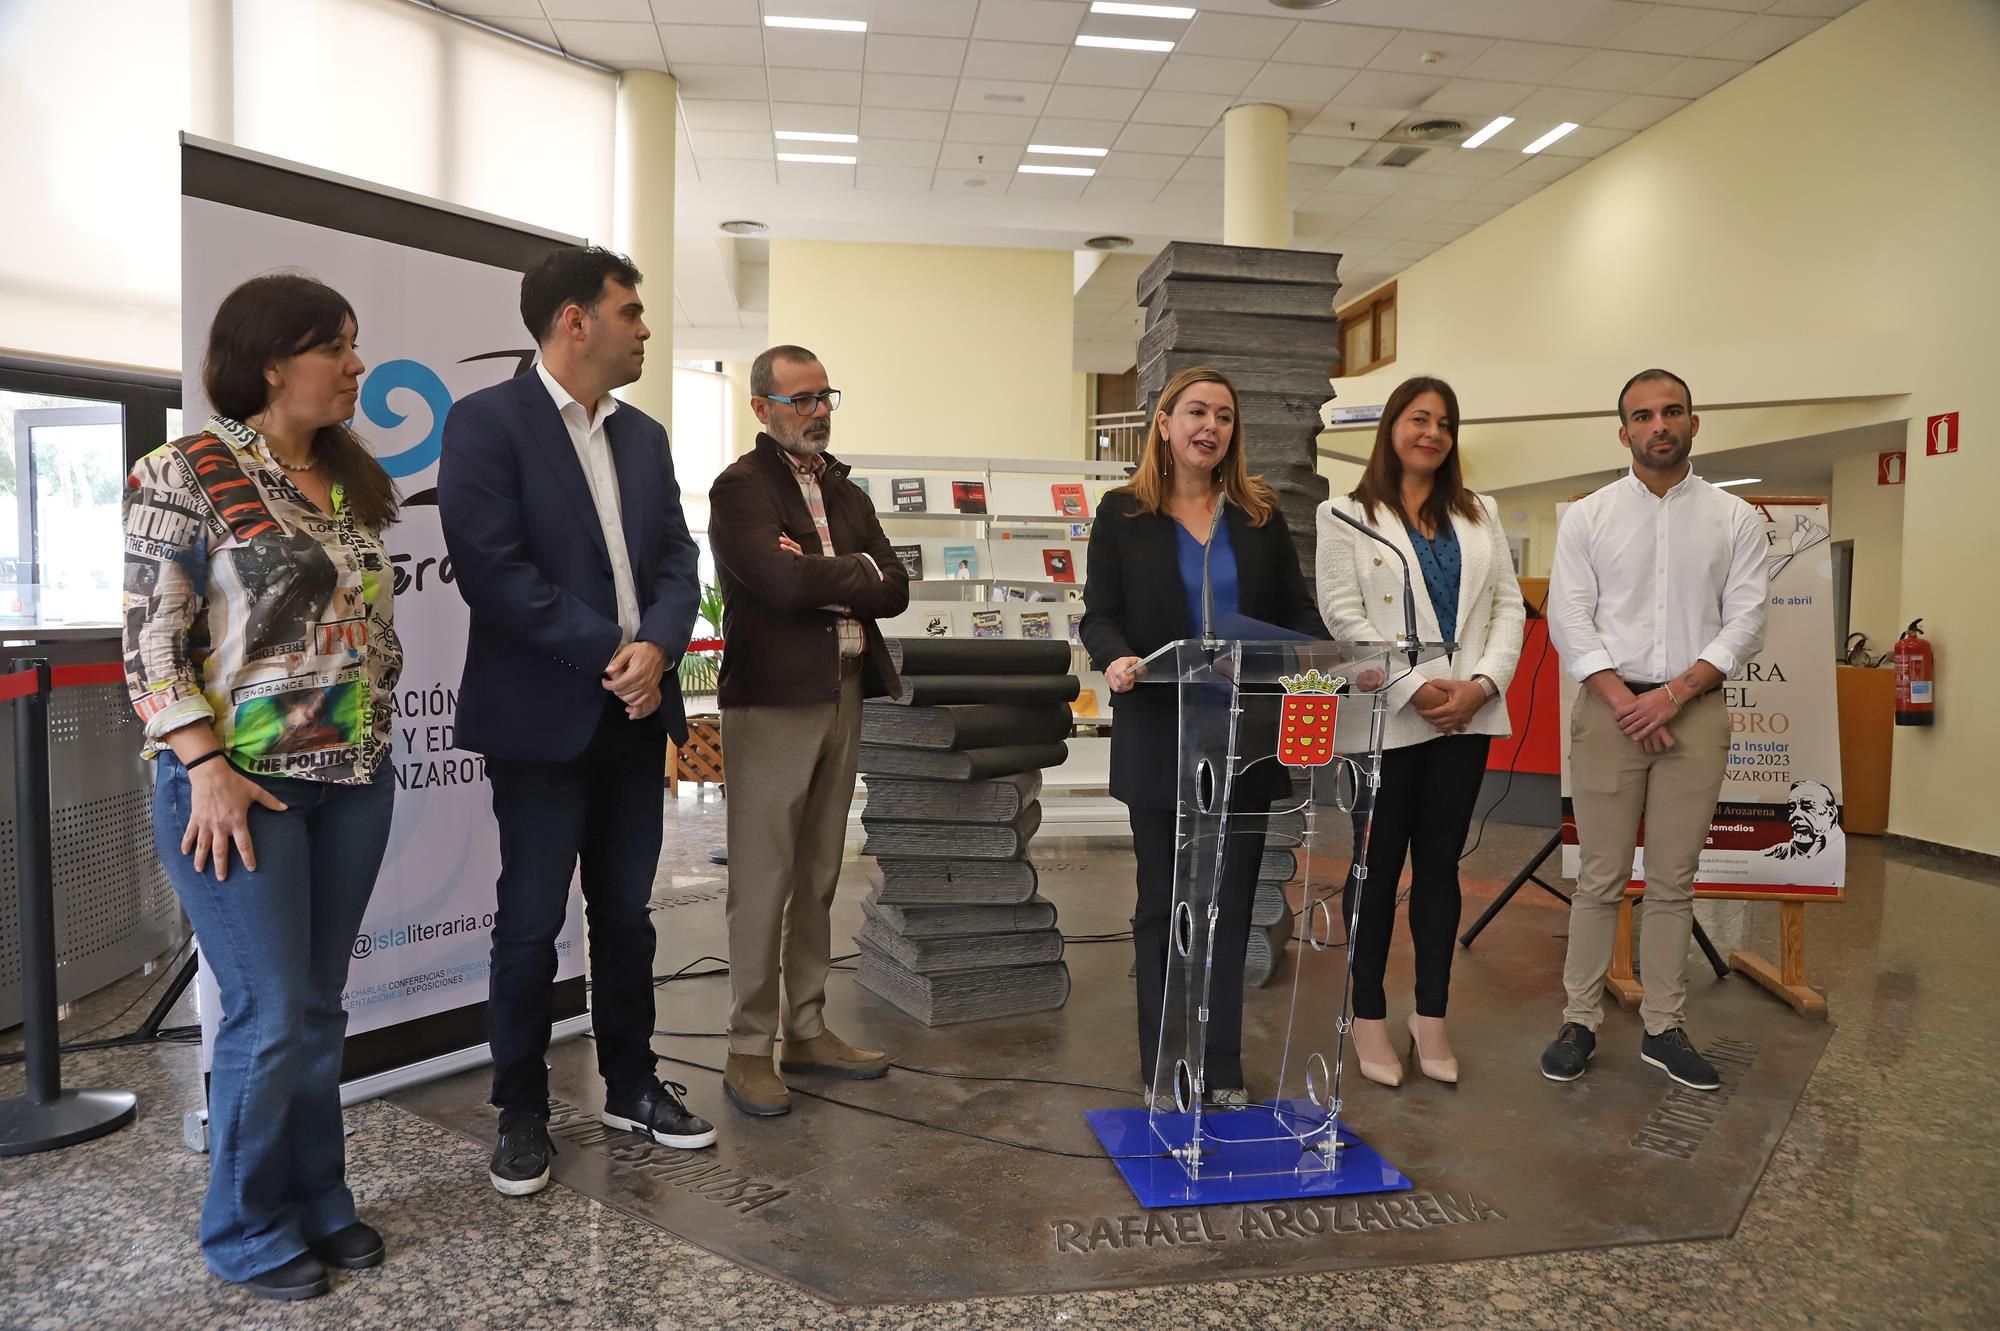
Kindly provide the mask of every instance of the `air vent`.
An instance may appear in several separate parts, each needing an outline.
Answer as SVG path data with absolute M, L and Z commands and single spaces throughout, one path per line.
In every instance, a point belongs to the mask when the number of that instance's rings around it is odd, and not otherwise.
M 1464 132 L 1466 127 L 1463 123 L 1452 119 L 1429 119 L 1408 124 L 1400 132 L 1400 137 L 1421 141 L 1434 141 L 1452 138 Z
M 1128 248 L 1134 243 L 1130 237 L 1116 235 L 1100 235 L 1086 240 L 1085 244 L 1088 249 L 1103 251 L 1113 251 Z
M 1407 145 L 1394 148 L 1384 155 L 1378 165 L 1393 168 L 1406 168 L 1426 154 L 1427 149 Z

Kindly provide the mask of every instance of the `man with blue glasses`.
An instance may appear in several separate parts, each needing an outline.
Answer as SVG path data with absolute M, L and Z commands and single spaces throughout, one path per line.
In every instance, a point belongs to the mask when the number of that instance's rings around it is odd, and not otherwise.
M 909 602 L 909 578 L 882 530 L 871 500 L 827 449 L 839 397 L 816 355 L 798 346 L 777 346 L 759 355 L 751 370 L 752 408 L 762 426 L 754 450 L 723 471 L 711 489 L 710 539 L 724 602 L 724 657 L 718 682 L 728 779 L 727 815 L 730 881 L 727 909 L 732 994 L 724 1091 L 736 1108 L 755 1116 L 783 1115 L 791 1107 L 783 1073 L 880 1078 L 890 1065 L 887 1053 L 854 1047 L 826 1027 L 822 1012 L 831 957 L 830 917 L 857 768 L 862 698 L 892 693 L 897 676 L 875 621 L 902 613 Z

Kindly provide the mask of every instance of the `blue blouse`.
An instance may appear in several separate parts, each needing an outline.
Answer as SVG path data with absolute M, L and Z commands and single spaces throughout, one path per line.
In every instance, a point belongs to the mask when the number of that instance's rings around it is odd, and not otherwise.
M 1240 601 L 1238 569 L 1225 519 L 1215 524 L 1208 553 L 1209 584 L 1212 592 L 1213 623 L 1217 624 L 1238 613 Z M 1188 605 L 1189 631 L 1192 636 L 1199 636 L 1203 629 L 1202 577 L 1204 546 L 1180 523 L 1176 522 L 1179 571 Z
M 1406 525 L 1406 530 L 1416 555 L 1443 636 L 1448 640 L 1455 639 L 1461 574 L 1461 554 L 1454 526 L 1448 518 L 1441 524 L 1436 538 L 1427 538 L 1413 525 Z

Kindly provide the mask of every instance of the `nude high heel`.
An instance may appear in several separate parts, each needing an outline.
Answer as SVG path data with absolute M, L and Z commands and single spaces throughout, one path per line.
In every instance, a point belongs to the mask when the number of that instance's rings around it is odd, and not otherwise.
M 1353 1046 L 1361 1074 L 1371 1081 L 1393 1088 L 1401 1085 L 1404 1078 L 1404 1069 L 1387 1034 L 1386 1020 L 1356 1018 L 1352 1024 Z
M 1459 1065 L 1457 1059 L 1451 1054 L 1442 1018 L 1424 1018 L 1413 1012 L 1408 1019 L 1408 1026 L 1412 1039 L 1412 1058 L 1424 1075 L 1442 1083 L 1456 1085 L 1459 1079 Z M 1442 1057 L 1425 1053 L 1426 1034 L 1432 1051 L 1443 1049 Z

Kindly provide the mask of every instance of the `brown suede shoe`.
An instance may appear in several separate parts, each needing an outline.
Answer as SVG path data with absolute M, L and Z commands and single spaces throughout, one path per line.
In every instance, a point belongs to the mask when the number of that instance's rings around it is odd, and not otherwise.
M 729 1053 L 723 1083 L 726 1096 L 740 1111 L 753 1116 L 768 1117 L 784 1115 L 790 1111 L 791 1103 L 787 1088 L 774 1069 L 771 1056 L 743 1055 Z
M 884 1076 L 892 1061 L 886 1052 L 855 1048 L 829 1029 L 823 1029 L 819 1035 L 807 1040 L 784 1042 L 778 1066 L 786 1072 L 817 1073 L 851 1079 L 872 1079 Z

